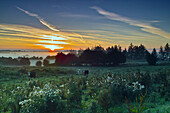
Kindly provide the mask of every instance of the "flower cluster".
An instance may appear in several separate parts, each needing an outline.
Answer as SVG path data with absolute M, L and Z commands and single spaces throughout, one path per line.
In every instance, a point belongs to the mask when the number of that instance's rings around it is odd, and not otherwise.
M 137 81 L 132 83 L 133 91 L 140 90 L 144 88 L 144 85 L 142 85 Z
M 56 87 L 58 86 L 52 86 L 52 85 L 48 83 L 49 84 L 45 84 L 43 88 L 37 87 L 34 86 L 33 89 L 33 91 L 29 93 L 29 97 L 38 96 L 44 97 L 45 96 L 52 96 L 50 95 L 56 96 L 62 91 Z
M 25 98 L 20 99 L 19 104 L 21 106 L 20 109 L 21 112 L 37 112 L 39 106 L 46 106 L 46 102 L 49 101 L 53 103 L 57 101 L 62 99 L 62 95 L 61 97 L 60 95 L 62 91 L 63 90 L 60 90 L 57 86 L 50 83 L 45 84 L 40 86 L 37 82 L 31 81 L 33 82 L 27 82 L 27 84 L 25 86 L 21 87 L 17 87 L 16 89 L 12 90 L 12 94 L 17 96 L 20 91 L 20 94 Z
M 31 99 L 27 99 L 29 100 L 20 101 L 19 104 L 20 105 L 22 106 L 32 101 Z

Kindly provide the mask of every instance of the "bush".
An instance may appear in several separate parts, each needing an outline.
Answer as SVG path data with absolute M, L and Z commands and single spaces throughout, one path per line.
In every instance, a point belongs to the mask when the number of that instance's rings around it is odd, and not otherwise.
M 36 64 L 36 66 L 41 67 L 42 66 L 42 62 L 41 61 L 37 61 Z
M 44 58 L 43 65 L 45 66 L 49 66 L 49 61 L 45 59 Z

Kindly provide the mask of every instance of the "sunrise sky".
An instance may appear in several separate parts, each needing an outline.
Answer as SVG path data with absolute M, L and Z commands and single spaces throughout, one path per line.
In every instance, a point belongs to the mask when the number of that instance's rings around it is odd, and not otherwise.
M 98 45 L 105 47 L 111 46 L 116 44 L 122 46 L 122 48 L 128 47 L 131 42 L 135 45 L 144 44 L 148 48 L 158 48 L 162 45 L 163 47 L 166 43 L 170 43 L 170 0 L 0 0 L 0 49 L 41 49 L 45 50 L 66 49 L 75 49 L 91 47 Z

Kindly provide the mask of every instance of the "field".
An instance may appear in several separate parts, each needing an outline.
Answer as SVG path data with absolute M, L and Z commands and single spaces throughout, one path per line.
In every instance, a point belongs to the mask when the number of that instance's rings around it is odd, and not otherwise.
M 143 65 L 137 66 L 130 66 L 108 67 L 0 67 L 0 112 L 11 113 L 11 112 L 16 113 L 48 113 L 91 113 L 126 113 L 130 112 L 139 113 L 170 113 L 170 104 L 169 100 L 170 96 L 170 66 L 168 65 L 151 66 Z M 89 75 L 87 76 L 77 74 L 77 69 L 85 70 L 89 70 Z M 29 78 L 26 74 L 30 71 L 36 72 L 36 78 Z

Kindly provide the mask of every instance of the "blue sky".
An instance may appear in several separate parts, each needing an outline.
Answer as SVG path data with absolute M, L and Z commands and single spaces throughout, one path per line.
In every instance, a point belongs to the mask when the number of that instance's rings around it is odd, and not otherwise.
M 0 3 L 0 45 L 0 49 L 43 49 L 51 47 L 55 49 L 75 49 L 91 47 L 97 45 L 101 45 L 105 47 L 110 46 L 116 44 L 121 45 L 123 48 L 128 47 L 131 42 L 135 45 L 142 44 L 146 45 L 147 48 L 159 48 L 160 46 L 170 42 L 170 17 L 169 13 L 170 9 L 170 0 L 1 0 Z M 58 40 L 44 39 L 44 35 L 51 37 Z

